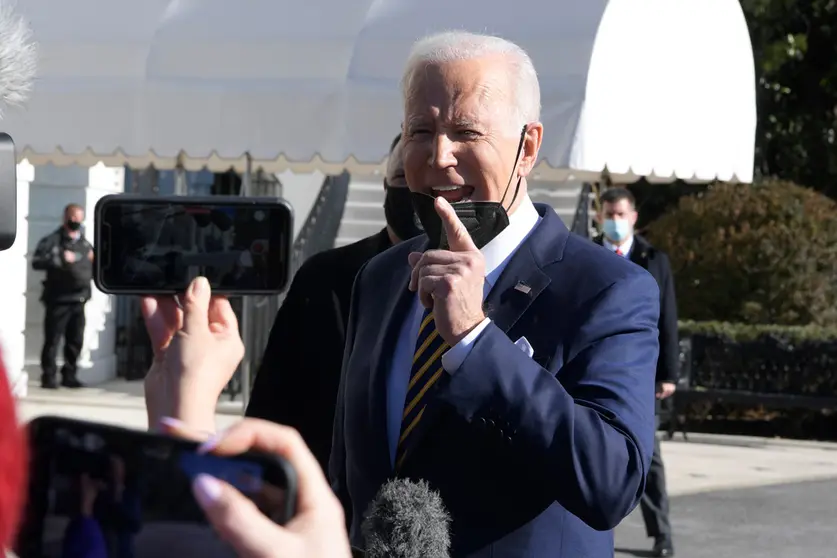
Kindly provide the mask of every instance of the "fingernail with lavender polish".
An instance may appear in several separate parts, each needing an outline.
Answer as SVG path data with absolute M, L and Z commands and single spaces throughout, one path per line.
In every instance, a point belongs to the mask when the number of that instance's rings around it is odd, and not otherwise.
M 199 474 L 192 483 L 192 487 L 195 498 L 199 505 L 203 508 L 207 508 L 212 506 L 217 502 L 221 495 L 222 491 L 222 487 L 218 480 L 211 476 L 206 474 Z
M 178 419 L 171 417 L 163 417 L 159 421 L 160 425 L 168 427 L 173 428 L 181 429 L 185 427 L 184 423 Z
M 197 453 L 201 454 L 210 453 L 216 448 L 220 441 L 223 435 L 223 431 L 214 435 L 209 438 L 198 447 Z

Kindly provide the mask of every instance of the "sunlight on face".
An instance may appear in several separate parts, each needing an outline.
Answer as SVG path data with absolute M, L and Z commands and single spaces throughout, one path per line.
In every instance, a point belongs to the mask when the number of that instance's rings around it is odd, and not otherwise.
M 438 64 L 429 64 L 419 69 L 411 84 L 405 103 L 404 135 L 402 142 L 406 178 L 411 190 L 442 197 L 452 202 L 471 199 L 477 201 L 500 201 L 511 182 L 516 182 L 515 163 L 523 122 L 510 124 L 510 114 L 514 114 L 507 62 L 497 56 Z

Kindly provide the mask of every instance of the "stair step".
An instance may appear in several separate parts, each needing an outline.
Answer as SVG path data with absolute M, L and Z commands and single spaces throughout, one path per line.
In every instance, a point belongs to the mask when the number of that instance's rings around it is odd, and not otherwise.
M 344 221 L 354 222 L 361 221 L 373 221 L 384 224 L 385 220 L 385 212 L 383 208 L 379 206 L 353 206 L 346 205 L 344 212 Z
M 365 187 L 361 188 L 356 188 L 350 187 L 349 189 L 347 201 L 350 201 L 354 203 L 376 203 L 382 207 L 385 197 L 384 187 L 380 186 L 374 189 Z
M 581 188 L 572 187 L 574 188 L 550 189 L 543 189 L 539 188 L 529 189 L 528 192 L 530 197 L 536 196 L 540 197 L 557 198 L 564 198 L 577 200 L 581 192 Z

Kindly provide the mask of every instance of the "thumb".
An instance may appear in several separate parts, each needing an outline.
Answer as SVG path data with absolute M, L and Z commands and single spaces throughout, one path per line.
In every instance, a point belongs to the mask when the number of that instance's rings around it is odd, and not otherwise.
M 184 314 L 183 331 L 188 335 L 193 335 L 209 329 L 208 317 L 211 289 L 207 280 L 203 277 L 197 277 L 191 283 L 186 293 L 184 303 Z
M 419 252 L 411 252 L 408 256 L 408 262 L 411 268 L 416 266 L 417 264 L 421 259 L 423 255 L 423 253 Z
M 228 484 L 206 474 L 199 474 L 193 482 L 192 489 L 196 500 L 213 526 L 222 538 L 234 548 L 238 556 L 252 557 L 273 555 L 277 549 L 290 544 L 281 540 L 287 536 L 285 531 L 259 511 L 255 504 Z
M 466 228 L 460 220 L 451 204 L 445 199 L 438 196 L 435 200 L 435 208 L 437 213 L 441 219 L 448 241 L 449 246 L 451 251 L 457 252 L 478 251 L 478 250 Z

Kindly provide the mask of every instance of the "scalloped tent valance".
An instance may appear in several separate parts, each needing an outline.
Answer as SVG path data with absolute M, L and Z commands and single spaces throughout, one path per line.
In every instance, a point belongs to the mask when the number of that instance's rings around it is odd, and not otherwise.
M 541 180 L 595 180 L 605 167 L 616 181 L 636 178 L 751 181 L 756 121 L 754 64 L 747 26 L 737 0 L 384 0 L 199 0 L 74 0 L 18 0 L 17 8 L 30 22 L 41 51 L 40 72 L 28 106 L 7 111 L 1 126 L 16 139 L 19 156 L 35 164 L 95 164 L 172 167 L 180 160 L 187 168 L 244 169 L 247 152 L 255 165 L 269 171 L 369 172 L 379 170 L 401 121 L 400 75 L 412 41 L 428 33 L 453 28 L 496 34 L 517 42 L 529 52 L 540 75 L 545 135 L 538 172 Z

